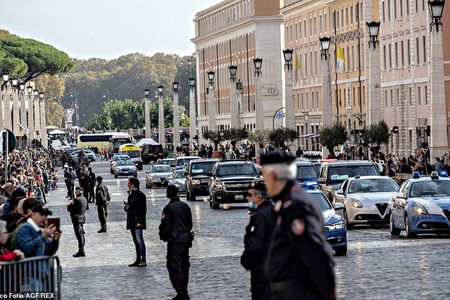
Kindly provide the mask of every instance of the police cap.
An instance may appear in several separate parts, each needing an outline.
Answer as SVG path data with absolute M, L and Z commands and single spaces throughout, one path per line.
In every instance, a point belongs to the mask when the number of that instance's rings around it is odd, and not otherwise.
M 277 164 L 289 164 L 293 162 L 296 158 L 296 156 L 289 152 L 287 152 L 283 150 L 275 150 L 261 156 L 260 161 L 260 165 Z
M 83 188 L 82 188 L 79 186 L 78 186 L 74 189 L 77 190 L 78 190 L 82 192 L 84 191 Z

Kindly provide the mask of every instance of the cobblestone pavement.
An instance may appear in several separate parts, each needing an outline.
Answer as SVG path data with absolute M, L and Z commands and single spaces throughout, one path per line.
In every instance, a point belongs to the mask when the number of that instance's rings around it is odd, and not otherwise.
M 69 201 L 65 197 L 66 191 L 62 180 L 59 184 L 60 190 L 50 191 L 49 204 L 55 216 L 60 216 L 63 234 L 58 252 L 63 270 L 62 294 L 64 299 L 171 299 L 175 294 L 169 280 L 165 264 L 165 245 L 158 237 L 158 228 L 161 211 L 167 202 L 164 189 L 145 189 L 144 179 L 145 175 L 144 171 L 139 171 L 142 187 L 148 198 L 147 230 L 145 232 L 148 268 L 129 268 L 128 265 L 134 261 L 134 248 L 130 234 L 125 228 L 125 215 L 122 201 L 126 196 L 126 177 L 115 179 L 109 172 L 109 164 L 105 162 L 95 162 L 91 164 L 95 173 L 102 176 L 111 193 L 112 201 L 109 209 L 107 233 L 96 233 L 100 229 L 95 205 L 87 212 L 86 237 L 86 258 L 72 258 L 77 249 L 77 244 L 66 207 Z M 360 228 L 349 232 L 349 247 L 348 256 L 336 258 L 337 291 L 339 299 L 450 299 L 450 293 L 447 288 L 450 269 L 446 263 L 450 246 L 448 236 L 426 236 L 416 240 L 403 237 L 392 238 L 387 228 Z M 191 252 L 191 266 L 189 290 L 192 299 L 250 299 L 249 286 L 249 274 L 240 266 L 239 259 L 243 245 L 244 228 L 248 221 L 247 209 L 242 207 L 232 207 L 228 209 L 212 210 L 206 201 L 188 202 L 192 210 L 196 235 Z M 144 165 L 144 170 L 149 167 Z

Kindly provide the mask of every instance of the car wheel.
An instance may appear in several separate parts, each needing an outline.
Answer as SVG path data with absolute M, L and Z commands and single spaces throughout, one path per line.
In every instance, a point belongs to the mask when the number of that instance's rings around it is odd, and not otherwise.
M 114 174 L 114 178 L 118 178 L 118 174 Z
M 146 182 L 145 186 L 148 190 L 149 187 L 150 189 L 150 187 L 147 181 Z
M 354 229 L 354 224 L 350 224 L 348 221 L 348 218 L 347 213 L 345 210 L 344 215 L 345 223 L 348 230 L 353 229 Z
M 110 173 L 113 174 L 114 174 L 114 173 L 113 169 L 110 169 Z
M 411 238 L 415 238 L 417 237 L 417 233 L 415 233 L 411 232 L 410 225 L 410 221 L 408 216 L 406 214 L 405 217 L 405 225 L 406 237 Z
M 220 204 L 216 203 L 214 199 L 216 198 L 212 196 L 210 202 L 210 207 L 213 209 L 218 209 L 220 208 Z
M 396 228 L 394 222 L 392 212 L 390 215 L 389 222 L 389 226 L 390 232 L 392 236 L 399 236 L 401 231 L 400 229 Z
M 345 256 L 347 253 L 347 246 L 343 246 L 345 247 L 340 247 L 335 249 L 335 252 L 336 256 Z
M 196 201 L 196 197 L 194 192 L 191 192 L 191 196 L 190 194 L 191 200 L 189 201 Z
M 135 177 L 137 177 L 137 173 L 136 173 L 132 175 Z

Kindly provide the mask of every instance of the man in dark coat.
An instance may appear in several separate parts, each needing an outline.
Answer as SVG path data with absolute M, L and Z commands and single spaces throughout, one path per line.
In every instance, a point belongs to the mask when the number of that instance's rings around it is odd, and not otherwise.
M 265 269 L 265 273 L 271 284 L 272 300 L 291 300 L 300 299 L 304 300 L 335 299 L 335 285 L 333 252 L 326 239 L 322 214 L 321 210 L 317 203 L 294 181 L 296 176 L 296 166 L 292 163 L 296 157 L 290 153 L 278 149 L 262 156 L 260 162 L 267 192 L 276 202 L 274 209 L 276 223 L 272 236 Z
M 159 227 L 159 235 L 161 240 L 167 242 L 167 267 L 172 285 L 177 293 L 175 300 L 186 300 L 191 298 L 188 295 L 188 290 L 189 270 L 190 266 L 189 259 L 189 249 L 192 244 L 192 216 L 190 207 L 184 202 L 180 201 L 178 188 L 174 185 L 168 185 L 166 195 L 170 200 L 169 204 L 164 207 L 161 218 L 161 223 Z
M 87 200 L 84 196 L 82 187 L 75 187 L 75 197 L 67 207 L 67 209 L 70 213 L 71 219 L 76 237 L 78 242 L 78 252 L 73 255 L 73 257 L 85 257 L 84 245 L 85 247 L 85 234 L 83 226 L 86 220 L 85 215 L 86 210 L 88 205 Z
M 76 175 L 73 171 L 73 167 L 69 167 L 69 171 L 67 176 L 68 178 L 68 192 L 70 200 L 74 199 L 74 190 L 75 180 L 77 176 Z
M 83 194 L 86 199 L 88 199 L 89 187 L 89 178 L 84 169 L 82 169 L 84 168 L 80 169 L 80 173 L 78 177 L 79 182 L 80 186 L 83 190 Z
M 143 267 L 147 266 L 146 259 L 146 248 L 142 231 L 146 229 L 146 214 L 147 210 L 145 194 L 139 189 L 140 185 L 139 179 L 135 177 L 130 177 L 128 180 L 129 195 L 128 200 L 124 205 L 124 209 L 127 213 L 127 224 L 126 228 L 130 230 L 135 247 L 136 255 L 136 261 L 128 266 L 132 267 Z
M 99 175 L 96 180 L 97 185 L 96 188 L 96 197 L 95 199 L 97 208 L 98 216 L 101 225 L 101 229 L 97 233 L 102 233 L 107 232 L 107 222 L 106 224 L 107 216 L 107 206 L 109 205 L 110 201 L 110 196 L 109 192 L 107 188 L 103 183 L 103 178 Z
M 267 197 L 264 184 L 258 184 L 248 190 L 247 198 L 249 205 L 250 221 L 246 228 L 246 233 L 244 239 L 245 249 L 241 257 L 241 265 L 247 270 L 251 270 L 251 286 L 252 300 L 270 300 L 270 284 L 264 273 L 264 265 L 266 260 L 274 225 L 274 220 L 273 203 Z
M 88 171 L 87 173 L 89 180 L 89 189 L 88 202 L 94 203 L 95 195 L 94 191 L 96 180 L 96 176 L 91 167 L 88 167 Z

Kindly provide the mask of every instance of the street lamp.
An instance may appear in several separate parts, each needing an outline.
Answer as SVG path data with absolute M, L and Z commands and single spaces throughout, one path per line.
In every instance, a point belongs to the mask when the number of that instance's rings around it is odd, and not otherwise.
M 195 88 L 196 82 L 194 78 L 189 78 L 190 93 L 189 93 L 190 113 L 189 115 L 190 119 L 190 129 L 189 127 L 190 135 L 190 141 L 193 145 L 194 144 L 193 140 L 196 135 L 197 135 L 197 122 L 196 111 L 195 92 Z
M 373 46 L 374 50 L 379 42 L 378 41 L 378 37 L 380 26 L 380 22 L 373 21 L 371 22 L 366 22 L 366 26 L 367 24 L 370 39 L 368 43 L 369 47 L 369 49 L 372 44 Z
M 46 124 L 46 119 L 45 106 L 45 102 L 44 100 L 45 96 L 44 92 L 40 92 L 39 95 L 39 97 L 40 101 L 38 101 L 38 105 L 40 105 L 40 109 L 41 115 L 40 124 L 41 140 L 41 144 L 43 140 L 45 143 L 46 141 L 46 128 L 45 130 Z
M 144 114 L 145 120 L 145 138 L 150 138 L 152 137 L 151 126 L 151 117 L 149 101 L 150 90 L 147 88 L 144 90 L 145 100 Z
M 207 72 L 209 83 L 208 93 L 209 97 L 209 130 L 212 131 L 216 131 L 216 106 L 214 96 L 214 83 L 215 73 L 214 71 L 210 71 L 208 72 Z
M 180 142 L 180 135 L 179 114 L 179 108 L 178 97 L 179 83 L 175 81 L 175 82 L 172 83 L 173 93 L 173 144 L 177 146 Z
M 294 49 L 283 49 L 283 55 L 285 62 L 284 66 L 285 74 L 285 87 L 284 104 L 286 108 L 286 115 L 285 124 L 286 128 L 294 129 L 294 107 L 293 92 L 293 88 L 292 79 L 293 81 L 292 72 L 292 65 L 293 55 Z
M 263 100 L 261 96 L 260 77 L 262 74 L 262 65 L 263 59 L 261 58 L 254 58 L 253 60 L 255 71 L 256 80 L 255 85 L 255 109 L 256 129 L 259 130 L 263 130 L 264 128 L 264 121 L 263 104 L 262 102 Z
M 229 68 L 230 76 L 230 80 L 231 82 L 235 82 L 237 70 L 237 66 L 234 65 L 230 65 Z
M 230 110 L 231 124 L 231 128 L 239 128 L 239 116 L 238 109 L 237 90 L 236 85 L 235 83 L 237 71 L 237 66 L 235 65 L 231 65 L 229 66 L 230 78 Z
M 164 149 L 165 143 L 165 132 L 164 115 L 163 96 L 163 86 L 159 86 L 157 87 L 158 95 L 159 110 L 158 129 L 158 141 Z
M 430 27 L 432 30 L 433 26 L 436 26 L 436 31 L 439 32 L 439 27 L 443 25 L 442 21 L 441 23 L 441 18 L 442 18 L 445 1 L 446 0 L 429 0 L 428 3 L 430 15 L 433 20 L 430 24 Z
M 329 55 L 329 50 L 331 38 L 327 37 L 321 37 L 323 38 L 319 38 L 321 50 L 321 58 L 325 60 L 327 60 Z
M 254 58 L 253 61 L 255 69 L 255 76 L 260 77 L 262 74 L 261 67 L 262 69 L 262 63 L 263 59 L 261 58 Z
M 291 70 L 292 68 L 293 50 L 294 49 L 285 49 L 284 51 L 283 49 L 283 54 L 285 62 L 285 66 L 284 64 L 285 70 Z

